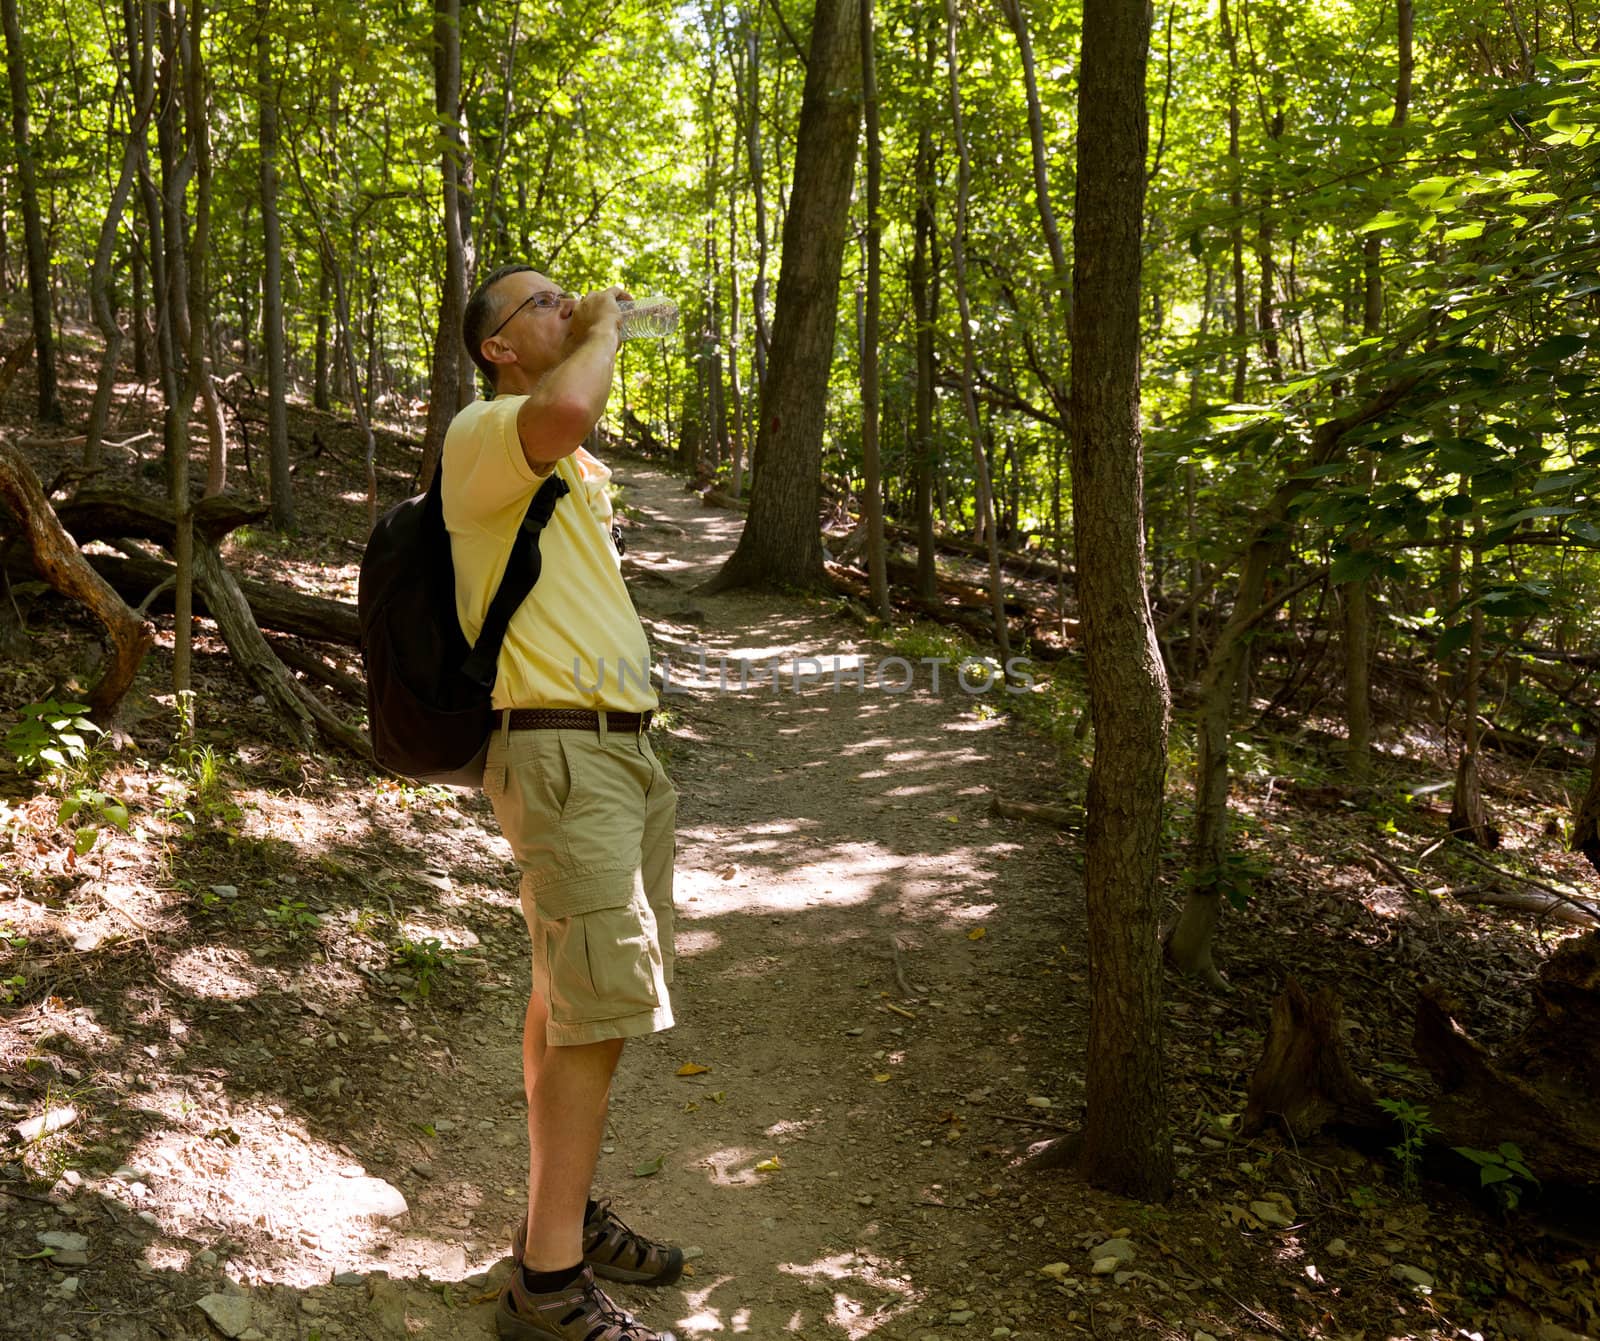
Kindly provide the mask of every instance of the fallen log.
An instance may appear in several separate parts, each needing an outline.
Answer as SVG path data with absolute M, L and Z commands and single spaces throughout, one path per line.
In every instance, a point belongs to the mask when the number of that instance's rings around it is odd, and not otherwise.
M 1003 568 L 1023 576 L 1035 577 L 1053 582 L 1060 580 L 1073 581 L 1072 568 L 1063 570 L 1053 561 L 1014 551 L 1001 550 L 999 555 L 1000 563 Z M 935 547 L 976 559 L 988 563 L 988 550 L 985 544 L 947 535 L 935 534 Z M 898 542 L 915 548 L 918 542 L 917 531 L 901 525 L 885 522 L 885 535 Z
M 1472 886 L 1452 891 L 1457 902 L 1471 906 L 1497 907 L 1533 915 L 1541 919 L 1584 928 L 1600 928 L 1600 916 L 1580 902 L 1563 896 L 1532 891 L 1526 892 L 1500 889 L 1489 886 Z
M 933 621 L 959 628 L 984 645 L 994 642 L 994 621 L 985 597 L 983 609 L 926 600 L 901 587 L 890 587 L 890 599 L 895 607 L 918 614 Z M 1053 616 L 1046 622 L 1025 623 L 1017 636 L 1030 640 L 1029 660 L 1050 661 L 1063 659 L 1069 650 L 1050 641 L 1057 635 L 1057 624 Z M 843 565 L 829 563 L 824 566 L 833 585 L 843 593 L 870 606 L 872 598 L 865 576 Z M 1076 632 L 1076 621 L 1068 621 L 1068 633 Z
M 366 698 L 366 685 L 365 681 L 326 661 L 320 656 L 302 649 L 289 639 L 273 637 L 266 640 L 279 659 L 292 669 L 302 672 L 326 687 L 343 694 L 363 706 Z
M 155 627 L 128 607 L 111 585 L 92 568 L 50 504 L 29 464 L 7 443 L 0 441 L 0 497 L 19 521 L 35 570 L 55 589 L 87 606 L 105 628 L 111 653 L 102 676 L 86 696 L 93 716 L 102 722 L 110 718 L 131 685 L 144 656 L 154 643 Z
M 1004 800 L 997 794 L 993 794 L 988 808 L 991 815 L 1011 819 L 1030 821 L 1054 826 L 1061 829 L 1070 829 L 1081 827 L 1083 820 L 1083 813 L 1067 807 L 1035 804 Z
M 1600 1189 L 1600 1125 L 1592 1105 L 1575 1105 L 1559 1097 L 1545 1094 L 1522 1075 L 1509 1070 L 1467 1034 L 1455 1018 L 1457 1008 L 1437 985 L 1427 984 L 1420 991 L 1413 1040 L 1415 1051 L 1445 1092 L 1430 1103 L 1431 1118 L 1450 1145 L 1494 1152 L 1502 1142 L 1514 1142 L 1522 1151 L 1522 1161 L 1543 1184 Z M 1508 1054 L 1522 1059 L 1521 1047 L 1513 1047 Z
M 359 625 L 354 604 L 304 595 L 275 584 L 235 577 L 235 581 L 250 606 L 255 620 L 263 627 L 312 641 L 351 647 L 359 646 Z M 175 575 L 174 564 L 148 556 L 132 557 L 96 554 L 88 556 L 88 564 L 128 603 L 140 603 Z M 170 591 L 158 594 L 151 608 L 168 613 L 172 607 Z M 25 580 L 35 571 L 23 561 L 14 561 L 9 571 Z M 196 595 L 195 613 L 211 615 L 202 595 Z
M 170 552 L 175 542 L 176 528 L 171 502 L 100 489 L 82 490 L 57 509 L 64 527 L 74 536 L 80 546 L 95 540 L 144 539 L 159 544 Z M 215 545 L 236 528 L 263 520 L 269 515 L 266 506 L 246 503 L 231 495 L 216 495 L 199 500 L 192 509 L 195 542 Z

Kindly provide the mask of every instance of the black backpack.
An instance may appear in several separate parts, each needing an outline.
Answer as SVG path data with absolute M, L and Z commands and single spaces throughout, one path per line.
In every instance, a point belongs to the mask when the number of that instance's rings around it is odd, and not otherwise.
M 499 653 L 511 617 L 537 582 L 540 570 L 539 535 L 570 486 L 555 473 L 533 495 L 476 644 L 468 646 L 457 616 L 451 542 L 442 511 L 441 467 L 425 493 L 397 504 L 375 525 L 362 558 L 357 592 L 361 650 L 366 675 L 369 725 L 375 758 L 384 767 L 426 783 L 481 786 L 484 758 L 496 715 L 490 704 Z

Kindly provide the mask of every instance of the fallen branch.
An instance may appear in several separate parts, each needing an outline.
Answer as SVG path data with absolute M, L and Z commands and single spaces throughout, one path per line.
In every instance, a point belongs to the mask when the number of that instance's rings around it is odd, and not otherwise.
M 1600 911 L 1584 901 L 1546 884 L 1498 866 L 1479 856 L 1463 843 L 1456 848 L 1458 854 L 1503 878 L 1547 894 L 1552 899 L 1567 904 L 1583 913 L 1597 924 L 1600 924 Z
M 1538 892 L 1522 893 L 1485 886 L 1473 886 L 1451 892 L 1457 902 L 1469 906 L 1491 906 L 1532 914 L 1542 920 L 1550 920 L 1567 925 L 1589 928 L 1600 927 L 1600 917 L 1590 912 L 1579 901 Z
M 990 799 L 989 814 L 1000 817 L 1049 824 L 1061 829 L 1070 829 L 1081 826 L 1083 820 L 1082 813 L 1065 807 L 1008 801 L 995 794 Z
M 104 674 L 87 695 L 88 705 L 96 719 L 104 720 L 113 715 L 155 639 L 154 626 L 130 609 L 111 586 L 93 570 L 45 496 L 39 481 L 25 459 L 6 443 L 0 440 L 0 499 L 15 513 L 26 537 L 34 568 L 59 592 L 85 605 L 104 625 L 111 651 Z

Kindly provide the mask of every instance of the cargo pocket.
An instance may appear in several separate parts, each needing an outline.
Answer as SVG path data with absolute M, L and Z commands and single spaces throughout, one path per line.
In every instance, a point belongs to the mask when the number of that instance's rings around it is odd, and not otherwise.
M 536 989 L 542 986 L 553 1022 L 561 1025 L 584 1024 L 653 1012 L 661 1003 L 657 985 L 662 970 L 653 932 L 654 915 L 641 897 L 625 887 L 605 894 L 592 888 L 575 894 L 559 889 L 540 890 L 536 898 L 536 947 L 534 967 Z

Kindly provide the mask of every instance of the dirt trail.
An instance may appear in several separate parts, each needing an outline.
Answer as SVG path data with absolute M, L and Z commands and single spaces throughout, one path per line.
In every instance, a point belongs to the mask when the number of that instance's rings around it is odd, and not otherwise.
M 704 507 L 673 476 L 624 460 L 631 585 L 671 684 L 662 750 L 679 790 L 677 1028 L 626 1048 L 597 1181 L 630 1223 L 696 1250 L 680 1289 L 617 1292 L 643 1317 L 682 1336 L 922 1338 L 1084 1336 L 1077 1294 L 1037 1274 L 1109 1233 L 1110 1220 L 1080 1217 L 1081 1191 L 1010 1171 L 1009 1153 L 1029 1131 L 1015 1117 L 1078 1110 L 1083 941 L 1071 850 L 1055 833 L 987 818 L 989 792 L 1050 800 L 1052 750 L 990 707 L 923 662 L 892 663 L 827 601 L 692 591 L 732 549 L 741 517 Z M 282 793 L 271 816 L 274 838 L 295 844 L 296 874 L 276 874 L 280 913 L 323 879 L 360 883 L 415 937 L 461 956 L 439 967 L 432 996 L 406 1004 L 374 990 L 374 969 L 326 950 L 281 963 L 274 933 L 246 954 L 223 934 L 172 959 L 125 1030 L 163 1069 L 141 1078 L 136 1058 L 104 1084 L 126 1083 L 106 1170 L 56 1188 L 57 1206 L 15 1201 L 14 1246 L 62 1229 L 89 1239 L 81 1285 L 29 1276 L 0 1275 L 0 1336 L 138 1338 L 215 1336 L 195 1304 L 203 1294 L 222 1334 L 306 1341 L 420 1335 L 448 1339 L 490 1336 L 493 1290 L 509 1266 L 507 1231 L 522 1208 L 525 1152 L 517 1038 L 529 971 L 510 858 L 480 796 L 446 802 L 381 788 L 350 814 Z M 737 684 L 739 676 L 799 657 L 816 681 Z M 98 1022 L 81 1020 L 86 1052 Z

